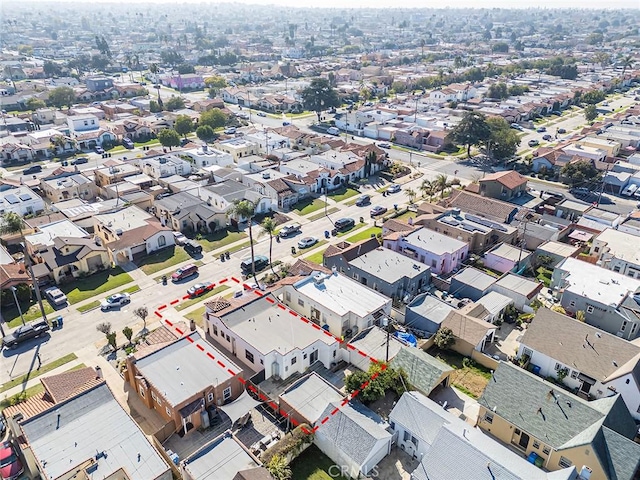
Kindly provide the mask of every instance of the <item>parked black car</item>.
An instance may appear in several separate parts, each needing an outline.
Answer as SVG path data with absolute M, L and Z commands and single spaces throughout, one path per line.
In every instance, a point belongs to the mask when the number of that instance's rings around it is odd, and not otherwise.
M 38 337 L 50 330 L 49 324 L 44 320 L 39 320 L 19 327 L 15 330 L 2 338 L 2 345 L 6 348 L 15 348 L 20 344 L 30 339 Z
M 188 240 L 184 245 L 184 249 L 190 254 L 201 254 L 203 249 L 202 250 L 202 246 L 199 243 L 194 240 Z
M 23 174 L 26 175 L 37 173 L 39 173 L 42 171 L 42 167 L 39 165 L 33 165 L 33 166 L 26 168 L 28 169 L 23 170 Z
M 351 218 L 342 218 L 337 220 L 334 224 L 335 228 L 339 231 L 344 231 L 354 227 L 355 225 L 355 221 Z

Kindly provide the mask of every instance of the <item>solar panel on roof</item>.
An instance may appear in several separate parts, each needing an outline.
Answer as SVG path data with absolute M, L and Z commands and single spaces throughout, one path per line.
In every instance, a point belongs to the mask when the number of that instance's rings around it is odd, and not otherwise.
M 493 222 L 484 218 L 473 215 L 467 214 L 466 219 L 473 222 L 502 232 L 506 232 L 507 228 L 500 224 L 495 222 Z
M 24 193 L 19 195 L 20 200 L 25 201 L 31 200 L 32 198 L 32 196 L 31 195 L 27 193 Z
M 13 194 L 9 194 L 5 196 L 5 200 L 9 202 L 11 204 L 15 204 L 19 203 L 19 199 Z

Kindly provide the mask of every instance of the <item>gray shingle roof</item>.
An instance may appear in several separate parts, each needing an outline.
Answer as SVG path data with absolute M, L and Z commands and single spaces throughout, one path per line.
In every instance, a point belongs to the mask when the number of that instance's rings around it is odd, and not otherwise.
M 392 368 L 401 368 L 407 373 L 410 384 L 415 388 L 427 396 L 435 388 L 444 374 L 454 371 L 451 367 L 420 349 L 409 347 L 403 347 L 395 357 L 391 361 Z
M 640 353 L 640 347 L 616 336 L 605 332 L 597 328 L 545 308 L 540 308 L 523 336 L 521 343 L 526 346 L 600 381 L 604 380 Z
M 338 402 L 328 405 L 319 419 L 330 418 L 318 431 L 315 435 L 321 435 L 331 440 L 337 447 L 341 451 L 359 465 L 363 464 L 379 440 L 392 437 L 390 433 L 386 431 L 387 425 L 382 418 L 359 402 L 351 402 L 346 406 L 339 408 L 341 404 Z M 333 415 L 330 414 L 338 407 L 338 412 Z
M 420 393 L 415 392 L 405 392 L 401 397 L 391 412 L 389 418 L 397 424 L 402 425 L 421 441 L 431 445 L 442 426 L 451 423 L 450 414 Z M 434 404 L 439 410 L 433 409 Z
M 610 397 L 589 403 L 551 384 L 532 374 L 509 363 L 501 362 L 478 402 L 490 411 L 494 409 L 497 415 L 556 449 L 591 443 L 601 425 L 620 431 L 623 435 L 634 434 L 635 425 L 620 396 Z

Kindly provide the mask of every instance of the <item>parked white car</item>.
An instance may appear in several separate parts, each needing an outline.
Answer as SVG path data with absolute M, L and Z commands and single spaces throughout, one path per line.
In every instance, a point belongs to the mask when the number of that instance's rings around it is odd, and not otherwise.
M 66 305 L 68 300 L 65 294 L 57 287 L 50 287 L 45 290 L 45 294 L 51 304 L 55 306 L 61 306 Z
M 179 245 L 183 245 L 187 242 L 187 238 L 180 232 L 176 231 L 173 232 L 175 244 Z
M 118 293 L 108 297 L 101 302 L 101 310 L 106 311 L 116 308 L 119 308 L 130 303 L 130 295 L 127 293 Z

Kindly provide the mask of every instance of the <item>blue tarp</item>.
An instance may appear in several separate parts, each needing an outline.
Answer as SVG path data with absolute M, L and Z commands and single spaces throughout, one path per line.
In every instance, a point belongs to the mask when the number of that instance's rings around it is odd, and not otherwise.
M 417 339 L 413 334 L 405 332 L 395 332 L 394 335 L 395 336 L 410 345 L 414 347 L 418 346 L 417 345 Z

